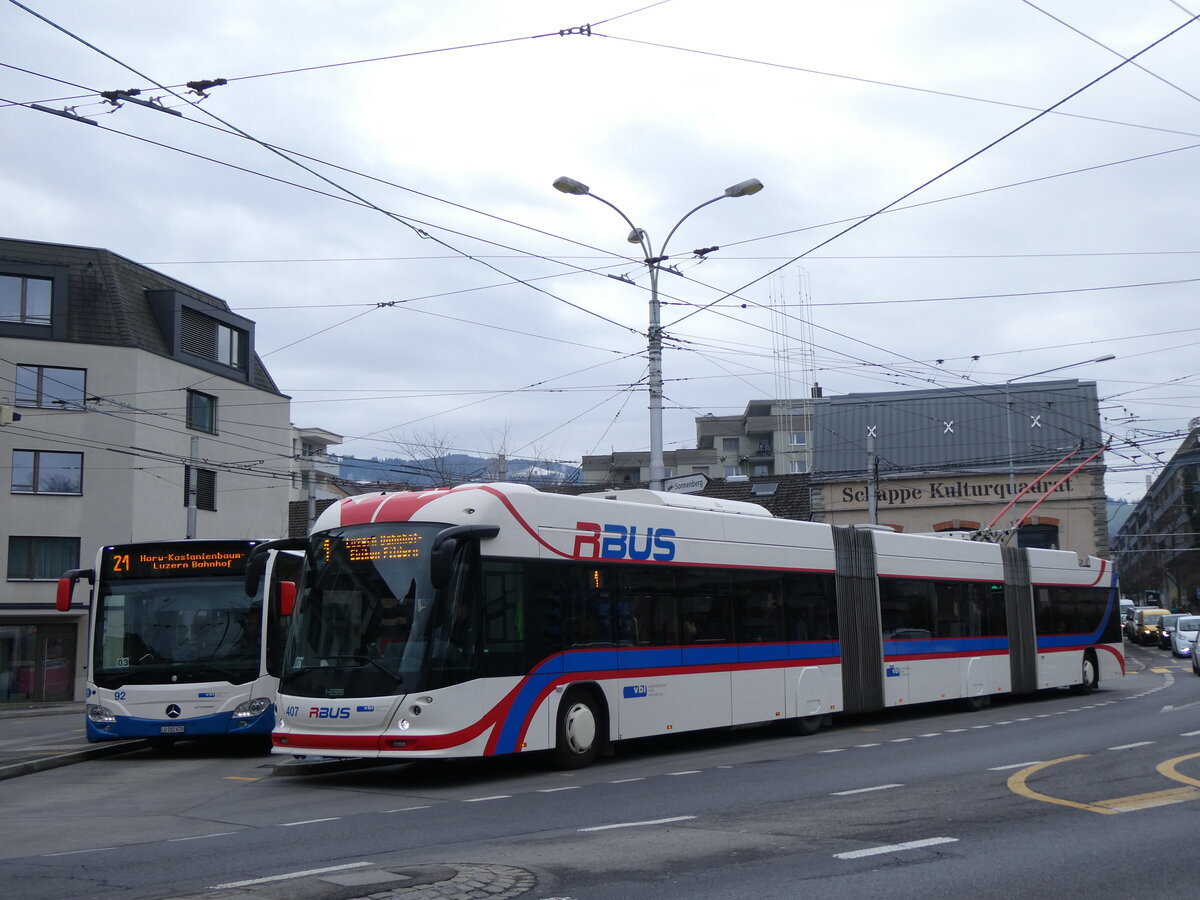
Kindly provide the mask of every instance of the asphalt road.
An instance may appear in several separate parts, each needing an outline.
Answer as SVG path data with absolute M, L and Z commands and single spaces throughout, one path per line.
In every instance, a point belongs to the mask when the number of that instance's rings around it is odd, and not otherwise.
M 973 896 L 1191 897 L 1190 879 L 1173 877 L 1200 808 L 1200 679 L 1159 650 L 1129 647 L 1131 675 L 1086 697 L 1058 690 L 970 713 L 945 705 L 846 719 L 812 737 L 787 737 L 762 729 L 636 742 L 585 771 L 549 771 L 535 758 L 387 766 L 291 777 L 276 776 L 278 759 L 231 746 L 182 744 L 165 755 L 144 750 L 0 782 L 0 875 L 22 900 L 70 898 L 346 898 L 507 897 L 636 900 L 643 898 L 920 897 L 956 893 Z

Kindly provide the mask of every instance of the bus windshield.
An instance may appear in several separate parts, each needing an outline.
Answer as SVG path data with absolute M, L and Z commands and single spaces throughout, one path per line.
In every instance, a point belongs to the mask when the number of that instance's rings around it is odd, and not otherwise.
M 259 675 L 262 619 L 261 597 L 246 597 L 239 578 L 219 577 L 101 581 L 96 602 L 95 684 L 104 688 L 139 683 L 226 681 L 237 685 L 253 680 Z
M 436 524 L 379 524 L 340 528 L 313 536 L 305 569 L 306 582 L 295 611 L 281 677 L 282 692 L 302 696 L 378 696 L 416 689 L 434 626 L 432 603 L 435 593 L 430 580 L 430 550 L 434 537 L 447 526 Z

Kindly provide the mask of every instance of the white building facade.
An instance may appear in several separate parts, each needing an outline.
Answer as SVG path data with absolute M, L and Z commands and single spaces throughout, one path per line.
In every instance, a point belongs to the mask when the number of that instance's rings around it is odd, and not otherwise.
M 81 590 L 70 613 L 54 610 L 55 582 L 65 569 L 91 567 L 100 546 L 131 541 L 200 538 L 274 538 L 286 534 L 293 448 L 289 398 L 281 394 L 254 351 L 254 322 L 234 314 L 225 302 L 105 250 L 0 239 L 0 404 L 20 418 L 0 427 L 0 464 L 9 478 L 0 495 L 0 546 L 6 579 L 0 584 L 0 703 L 82 699 L 87 615 Z

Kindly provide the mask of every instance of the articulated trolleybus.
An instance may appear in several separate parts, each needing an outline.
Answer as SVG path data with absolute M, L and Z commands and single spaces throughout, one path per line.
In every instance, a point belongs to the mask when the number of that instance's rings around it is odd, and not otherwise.
M 60 610 L 69 610 L 74 584 L 82 578 L 92 583 L 85 716 L 87 740 L 94 741 L 140 737 L 165 747 L 180 738 L 234 735 L 268 735 L 272 728 L 282 642 L 278 592 L 271 585 L 298 577 L 302 560 L 298 555 L 276 552 L 262 555 L 247 577 L 248 563 L 258 540 L 188 540 L 114 545 L 99 549 L 95 569 L 71 570 L 59 580 L 57 604 Z
M 905 535 L 876 527 L 838 527 L 775 518 L 757 505 L 640 490 L 578 496 L 543 493 L 522 485 L 497 484 L 351 497 L 329 507 L 316 521 L 306 555 L 302 588 L 281 584 L 284 615 L 292 614 L 281 679 L 273 753 L 414 760 L 546 750 L 564 767 L 583 766 L 616 740 L 773 721 L 796 733 L 812 733 L 832 715 L 949 699 L 981 707 L 990 696 L 1066 686 L 1083 692 L 1125 672 L 1115 582 L 1108 562 L 1070 552 L 1016 548 L 946 536 Z

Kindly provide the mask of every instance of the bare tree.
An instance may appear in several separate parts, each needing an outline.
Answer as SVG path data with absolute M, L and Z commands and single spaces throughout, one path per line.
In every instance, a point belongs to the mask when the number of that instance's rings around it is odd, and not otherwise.
M 449 487 L 461 479 L 455 471 L 450 458 L 454 437 L 431 430 L 424 432 L 414 432 L 409 440 L 392 434 L 391 440 L 409 458 L 411 468 L 424 474 L 432 483 L 434 487 Z

